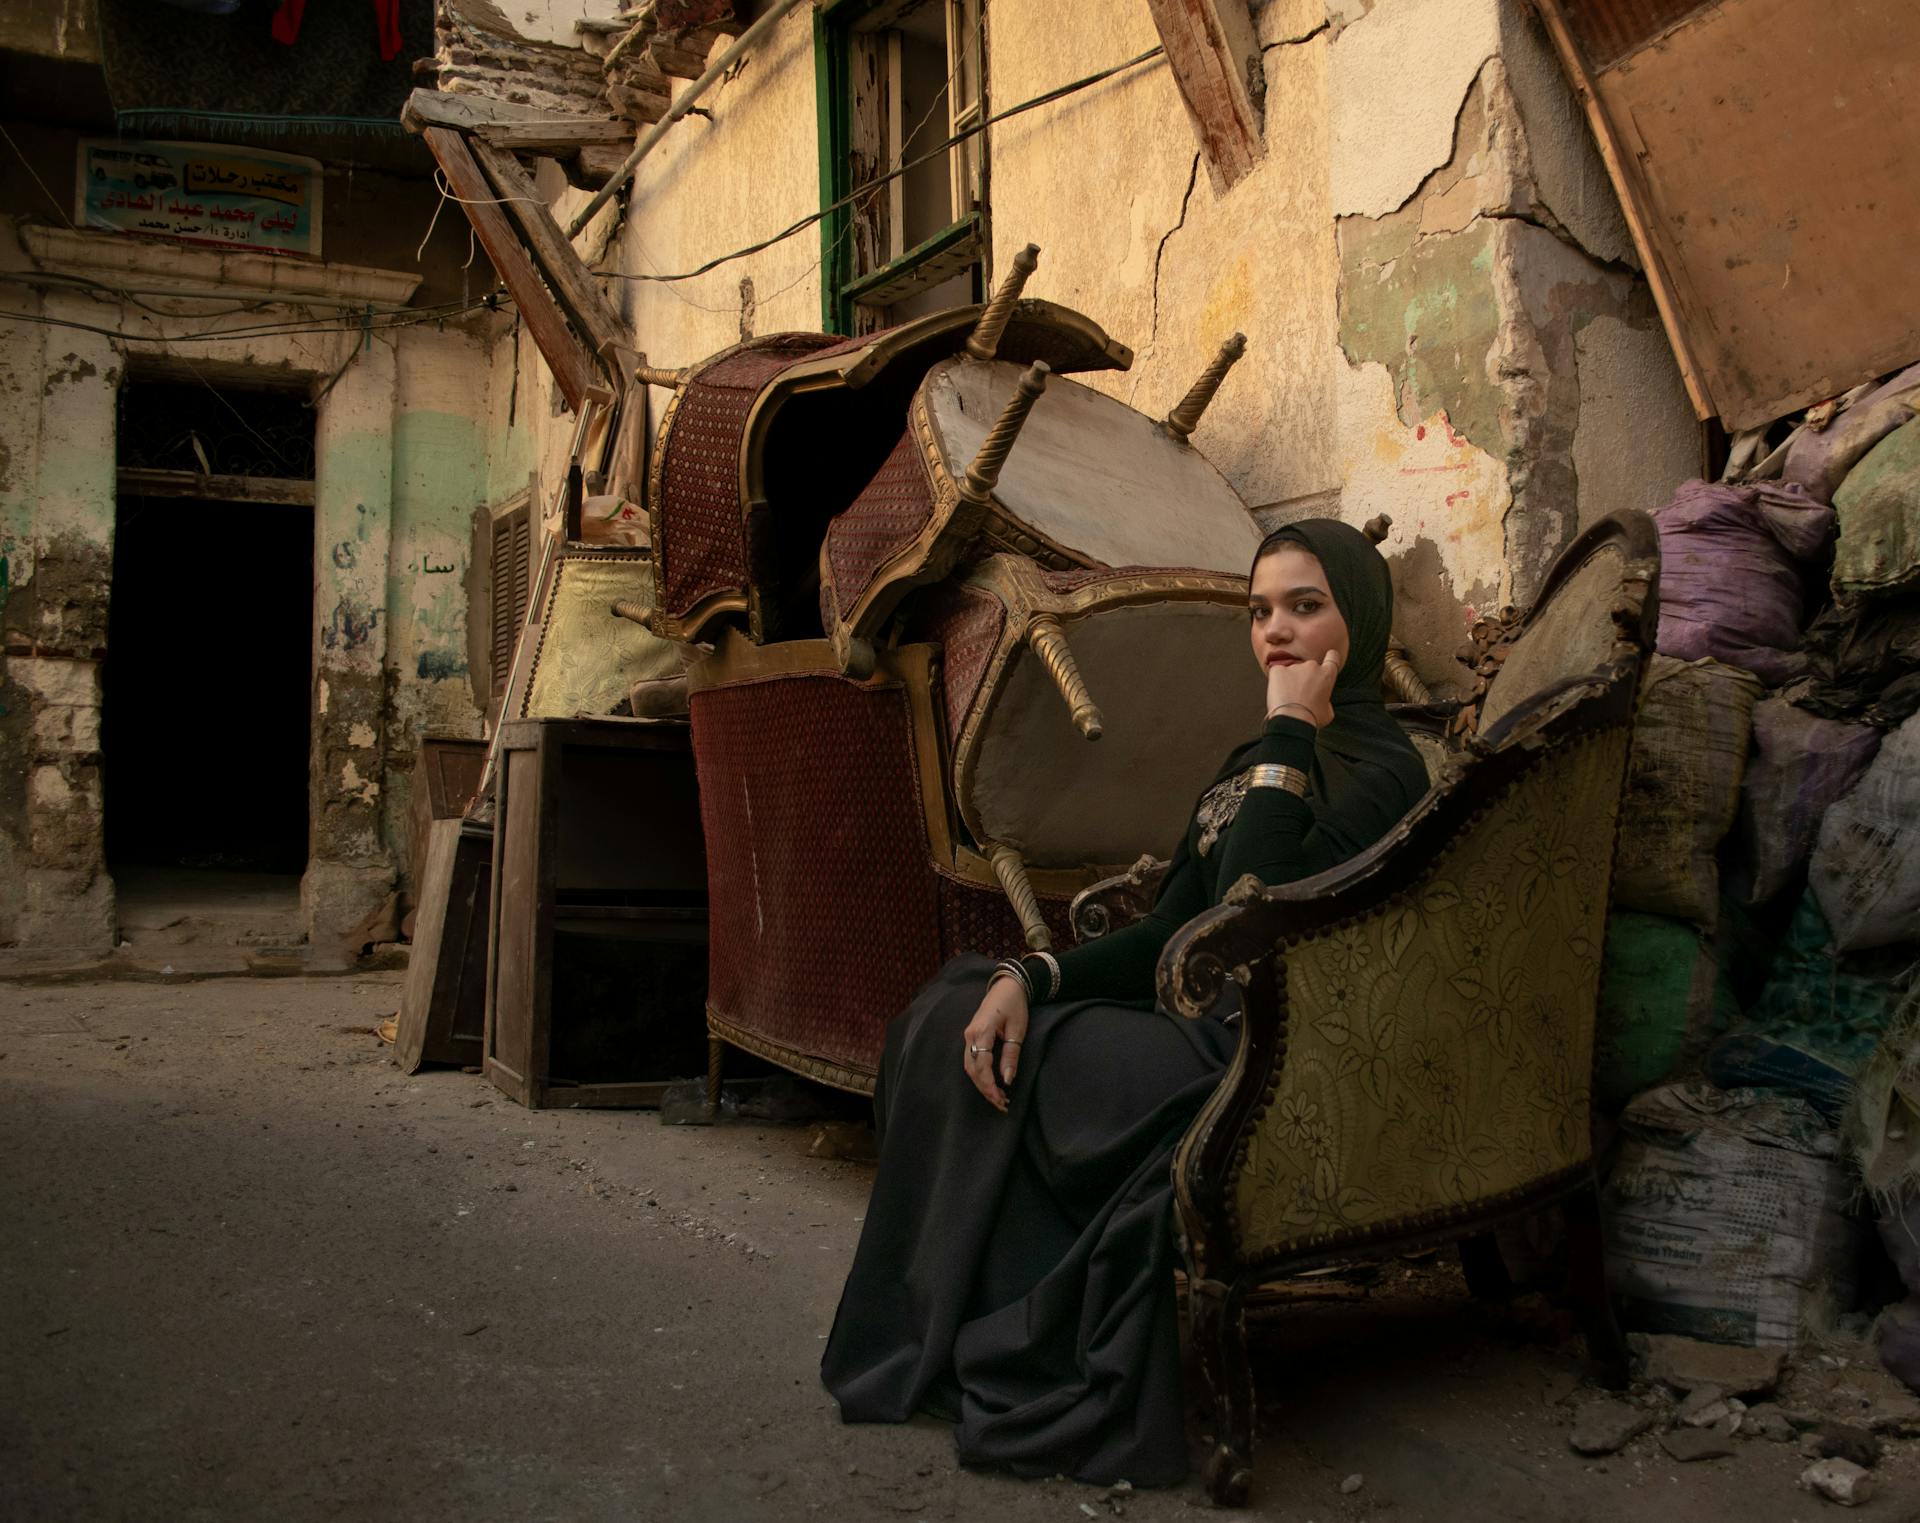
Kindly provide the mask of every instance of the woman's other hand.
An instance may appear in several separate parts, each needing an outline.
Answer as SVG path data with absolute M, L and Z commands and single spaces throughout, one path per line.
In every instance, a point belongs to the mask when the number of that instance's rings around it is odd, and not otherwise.
M 1329 649 L 1320 661 L 1279 662 L 1267 668 L 1267 717 L 1274 717 L 1281 708 L 1290 717 L 1307 719 L 1318 727 L 1327 725 L 1333 718 L 1331 698 L 1339 674 L 1340 658 L 1339 652 Z
M 1008 976 L 992 980 L 973 1018 L 965 1029 L 963 1065 L 969 1078 L 989 1103 L 1005 1114 L 1009 1107 L 1009 1099 L 1002 1085 L 1010 1086 L 1015 1076 L 1029 1021 L 1027 999 L 1019 981 Z M 994 1050 L 996 1042 L 1000 1044 L 1000 1083 L 995 1083 Z

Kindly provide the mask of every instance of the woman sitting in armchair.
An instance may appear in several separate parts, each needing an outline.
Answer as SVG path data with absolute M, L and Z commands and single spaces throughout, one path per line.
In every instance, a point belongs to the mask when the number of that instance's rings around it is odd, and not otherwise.
M 1223 1074 L 1238 1042 L 1229 1020 L 1182 1021 L 1154 1008 L 1156 962 L 1170 935 L 1248 873 L 1271 885 L 1294 881 L 1347 861 L 1384 835 L 1427 790 L 1425 767 L 1379 696 L 1393 607 L 1387 564 L 1362 533 L 1334 520 L 1307 520 L 1269 534 L 1256 553 L 1249 590 L 1251 649 L 1267 675 L 1265 724 L 1256 739 L 1232 753 L 1198 804 L 1150 915 L 1060 957 L 1041 952 L 995 966 L 977 955 L 952 960 L 890 1027 L 875 1097 L 881 1151 L 873 1197 L 823 1361 L 823 1377 L 847 1422 L 903 1421 L 924 1410 L 953 1420 L 960 1461 L 1039 1476 L 1063 1472 L 1092 1483 L 1176 1484 L 1188 1471 L 1174 1281 L 1170 1157 L 1182 1133 Z

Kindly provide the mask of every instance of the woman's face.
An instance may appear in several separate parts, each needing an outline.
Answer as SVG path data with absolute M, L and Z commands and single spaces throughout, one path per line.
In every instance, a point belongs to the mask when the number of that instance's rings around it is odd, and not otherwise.
M 1329 650 L 1336 651 L 1343 668 L 1349 653 L 1349 631 L 1331 594 L 1320 562 L 1312 553 L 1297 545 L 1283 545 L 1260 558 L 1253 570 L 1249 594 L 1251 648 L 1263 672 L 1278 664 L 1321 661 Z

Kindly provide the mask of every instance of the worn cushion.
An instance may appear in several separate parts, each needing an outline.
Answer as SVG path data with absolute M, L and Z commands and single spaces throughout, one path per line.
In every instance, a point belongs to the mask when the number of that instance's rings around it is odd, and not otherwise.
M 1100 609 L 1061 621 L 1078 665 L 1104 720 L 1104 736 L 1091 743 L 1075 728 L 1066 705 L 1036 654 L 1024 644 L 1013 652 L 987 705 L 958 802 L 968 826 L 985 839 L 1017 843 L 1030 866 L 1060 866 L 1129 862 L 1145 852 L 1171 857 L 1195 803 L 1226 755 L 1256 734 L 1262 721 L 1264 683 L 1248 649 L 1244 608 L 1235 603 L 1149 602 Z

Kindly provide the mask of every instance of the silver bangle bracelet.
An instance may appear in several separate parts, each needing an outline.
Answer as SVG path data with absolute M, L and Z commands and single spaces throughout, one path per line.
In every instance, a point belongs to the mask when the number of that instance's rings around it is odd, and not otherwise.
M 1044 1003 L 1056 997 L 1061 987 L 1062 975 L 1059 960 L 1049 951 L 1041 950 L 1026 954 L 1020 961 L 1023 971 L 1028 971 L 1030 987 L 1033 982 L 1032 972 L 1025 967 L 1029 960 L 1037 961 L 1046 971 L 1046 993 L 1037 996 L 1037 1002 Z
M 997 964 L 993 974 L 989 977 L 988 988 L 1003 978 L 1012 979 L 1019 984 L 1030 1007 L 1034 1003 L 1033 990 L 1030 978 L 1018 961 L 1010 959 Z
M 1249 789 L 1256 788 L 1274 788 L 1283 790 L 1300 797 L 1305 797 L 1309 781 L 1306 773 L 1296 768 L 1279 764 L 1267 763 L 1257 765 L 1249 769 L 1247 775 Z

